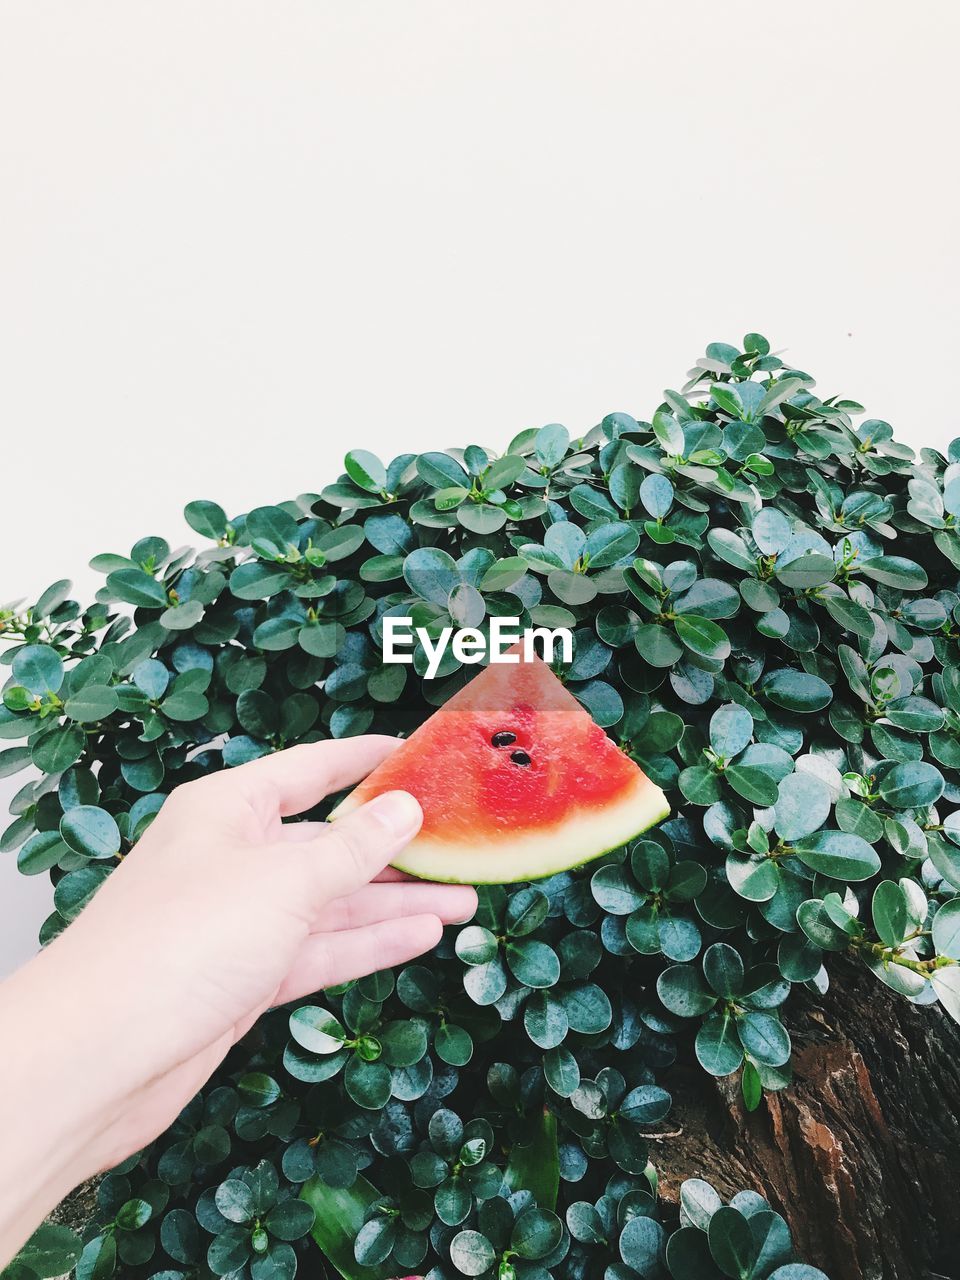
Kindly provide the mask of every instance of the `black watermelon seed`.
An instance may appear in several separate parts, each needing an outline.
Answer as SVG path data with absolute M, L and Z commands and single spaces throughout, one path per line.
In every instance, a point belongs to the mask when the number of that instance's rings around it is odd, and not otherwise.
M 512 752 L 510 758 L 516 764 L 522 766 L 529 766 L 531 763 L 531 758 L 527 752 L 519 749 Z
M 496 747 L 504 747 L 512 745 L 516 740 L 516 735 L 508 731 L 499 731 L 494 733 L 491 739 L 491 743 Z

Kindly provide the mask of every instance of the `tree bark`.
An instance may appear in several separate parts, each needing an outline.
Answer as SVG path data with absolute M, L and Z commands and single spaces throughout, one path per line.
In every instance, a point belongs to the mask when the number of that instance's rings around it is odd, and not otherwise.
M 682 1179 L 697 1176 L 710 1180 L 725 1197 L 744 1187 L 760 1192 L 789 1222 L 800 1259 L 823 1269 L 834 1280 L 922 1280 L 960 1277 L 960 1028 L 936 1006 L 915 1007 L 895 995 L 860 965 L 846 960 L 832 966 L 830 990 L 822 997 L 804 993 L 792 1001 L 785 1016 L 794 1041 L 794 1084 L 784 1092 L 765 1096 L 755 1114 L 745 1113 L 736 1076 L 705 1089 L 702 1071 L 674 1068 L 675 1119 L 683 1134 L 656 1142 L 652 1157 L 660 1172 L 664 1197 L 675 1200 Z

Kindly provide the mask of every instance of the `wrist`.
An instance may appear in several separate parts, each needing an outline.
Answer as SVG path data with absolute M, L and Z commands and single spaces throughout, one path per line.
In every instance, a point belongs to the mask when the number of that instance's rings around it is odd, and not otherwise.
M 0 1130 L 4 1135 L 0 1154 L 0 1265 L 11 1256 L 46 1216 L 78 1184 L 101 1169 L 108 1160 L 102 1139 L 110 1123 L 110 1103 L 101 1064 L 96 1061 L 97 1016 L 84 1006 L 84 975 L 71 971 L 56 945 L 41 953 L 0 986 L 0 1025 L 5 1043 L 17 1049 L 7 1056 L 0 1105 Z

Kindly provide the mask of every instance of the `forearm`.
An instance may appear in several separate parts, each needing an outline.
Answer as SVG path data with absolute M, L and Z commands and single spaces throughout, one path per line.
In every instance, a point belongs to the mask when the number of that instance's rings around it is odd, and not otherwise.
M 0 1033 L 4 1047 L 0 1107 L 0 1268 L 51 1211 L 75 1186 L 100 1168 L 102 1159 L 101 1136 L 109 1125 L 105 1088 L 94 1053 L 80 1060 L 75 1047 L 93 1044 L 99 1040 L 89 1022 L 97 1013 L 80 1001 L 76 974 L 70 975 L 57 945 L 36 957 L 0 987 Z M 103 1035 L 109 1042 L 110 1028 L 103 1028 Z

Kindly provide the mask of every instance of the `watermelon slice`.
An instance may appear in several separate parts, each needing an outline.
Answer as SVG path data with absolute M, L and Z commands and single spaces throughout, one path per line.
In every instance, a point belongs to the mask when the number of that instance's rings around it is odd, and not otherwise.
M 353 790 L 330 815 L 333 820 L 386 790 L 406 790 L 416 796 L 425 814 L 422 829 L 393 865 L 421 879 L 479 884 L 538 879 L 587 862 L 622 844 L 667 816 L 670 810 L 664 794 L 606 734 L 540 659 L 487 666 L 417 729 L 405 743 Z

